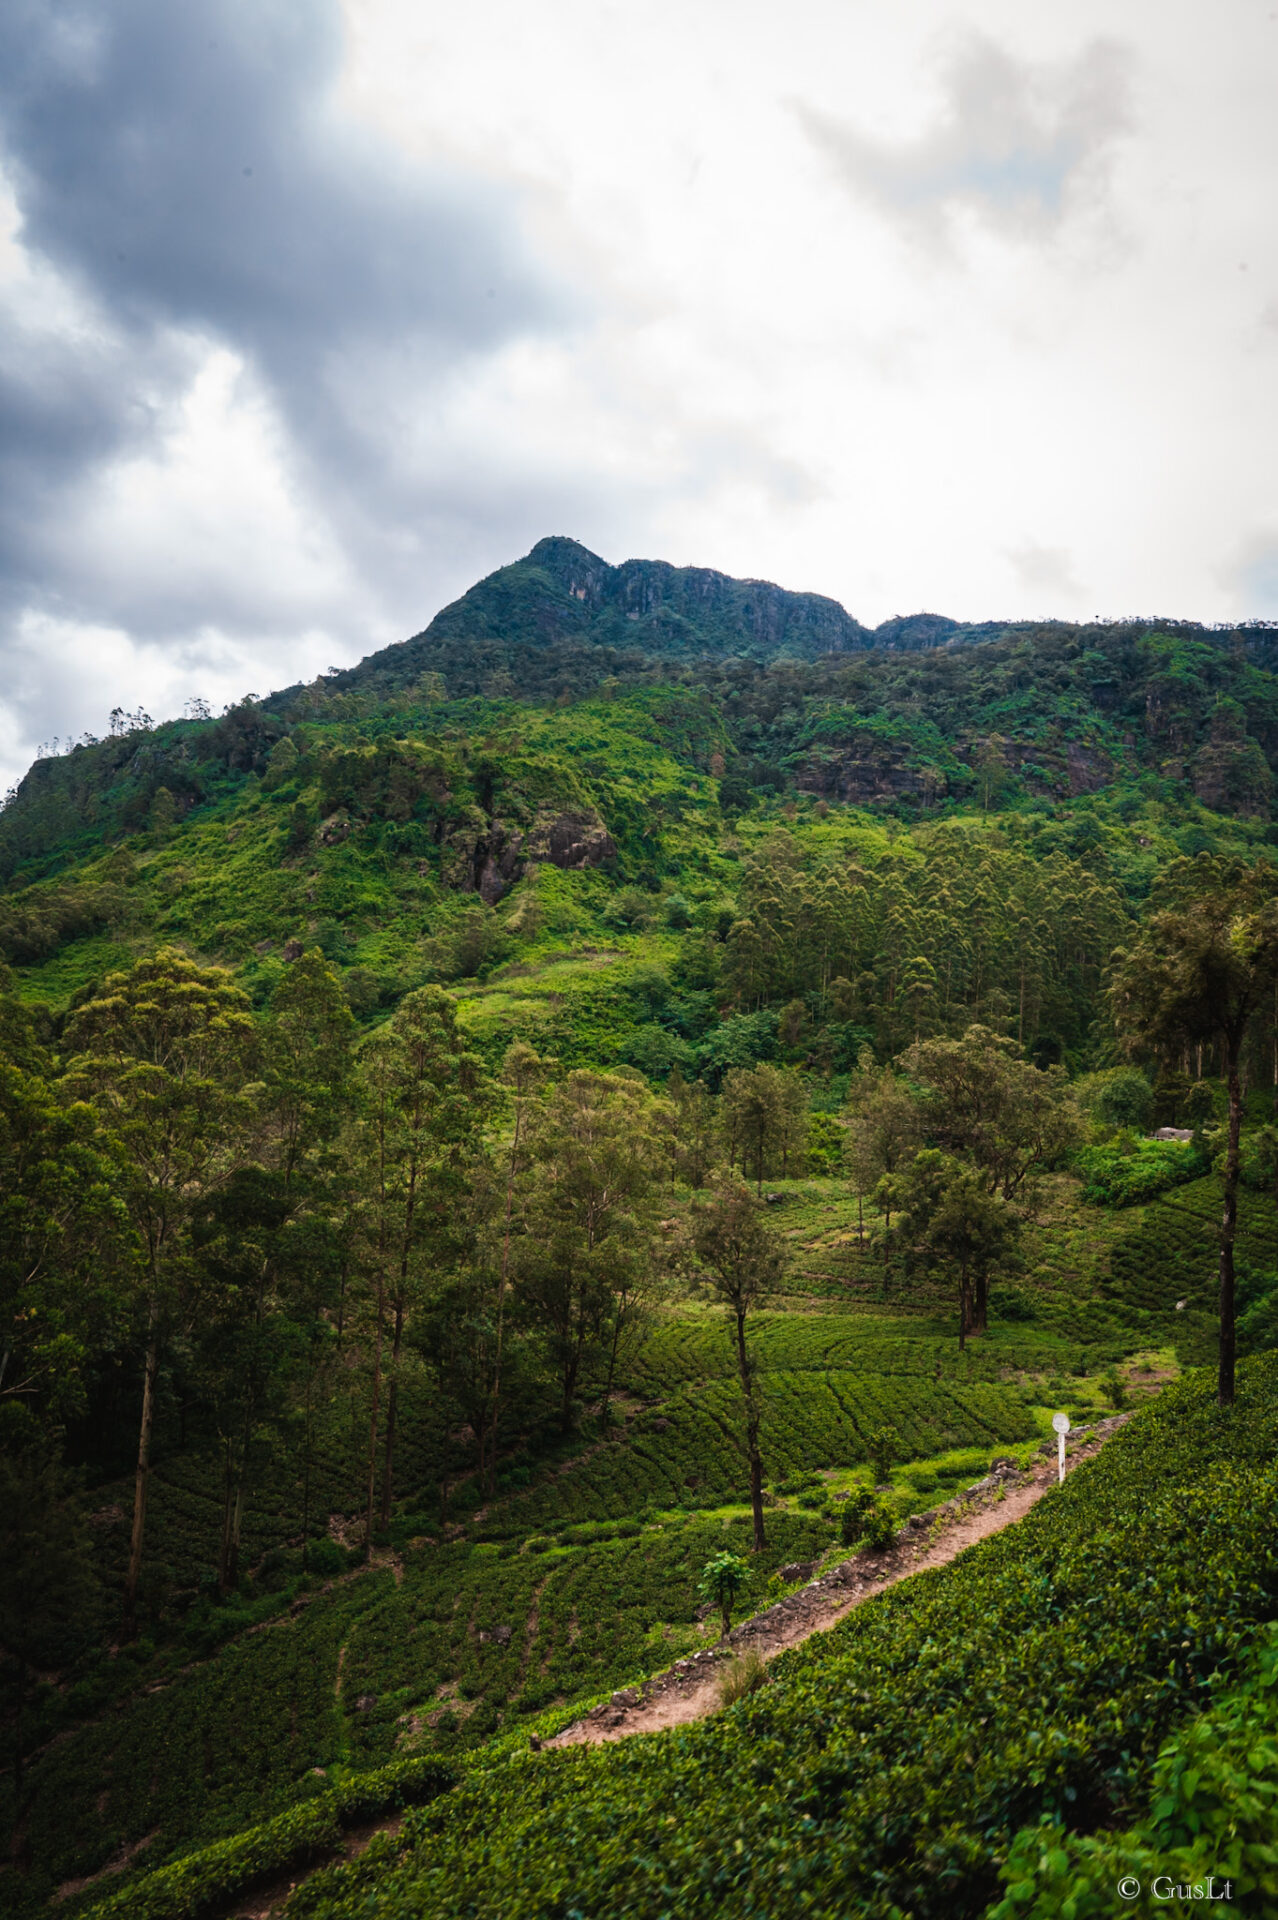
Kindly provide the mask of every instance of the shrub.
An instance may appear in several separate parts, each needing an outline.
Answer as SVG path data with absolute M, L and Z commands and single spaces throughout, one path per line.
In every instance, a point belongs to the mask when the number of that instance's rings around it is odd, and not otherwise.
M 1147 1130 L 1152 1122 L 1154 1107 L 1153 1089 L 1145 1075 L 1133 1068 L 1118 1068 L 1107 1074 L 1096 1096 L 1094 1110 L 1104 1125 L 1141 1132 Z
M 722 1620 L 722 1630 L 725 1638 L 730 1629 L 732 1610 L 739 1594 L 750 1580 L 749 1567 L 744 1559 L 728 1551 L 722 1551 L 711 1558 L 704 1567 L 698 1587 L 699 1593 L 719 1608 Z
M 720 1707 L 726 1709 L 754 1693 L 767 1683 L 768 1675 L 764 1660 L 756 1649 L 750 1649 L 733 1661 L 720 1678 L 718 1689 Z
M 872 1466 L 877 1484 L 883 1484 L 888 1481 L 892 1467 L 900 1456 L 901 1446 L 900 1436 L 894 1426 L 886 1425 L 874 1429 L 866 1439 L 866 1452 Z
M 1108 1404 L 1117 1411 L 1126 1405 L 1128 1397 L 1128 1384 L 1116 1369 L 1111 1369 L 1104 1377 L 1101 1383 L 1102 1391 Z
M 894 1506 L 889 1501 L 879 1500 L 865 1517 L 863 1533 L 867 1546 L 876 1551 L 885 1550 L 895 1542 L 898 1529 L 898 1517 Z
M 328 1537 L 308 1541 L 305 1551 L 306 1570 L 322 1578 L 332 1577 L 346 1570 L 348 1562 L 348 1552 L 336 1541 Z
M 1198 1178 L 1204 1170 L 1198 1155 L 1188 1143 L 1173 1142 L 1135 1141 L 1129 1138 L 1113 1143 L 1082 1148 L 1074 1155 L 1074 1166 L 1084 1183 L 1082 1198 L 1088 1203 L 1119 1208 L 1144 1202 L 1173 1187 Z
M 897 1532 L 898 1522 L 895 1506 L 866 1488 L 858 1488 L 844 1506 L 840 1518 L 840 1540 L 846 1548 L 863 1542 L 874 1550 L 880 1550 L 891 1544 Z

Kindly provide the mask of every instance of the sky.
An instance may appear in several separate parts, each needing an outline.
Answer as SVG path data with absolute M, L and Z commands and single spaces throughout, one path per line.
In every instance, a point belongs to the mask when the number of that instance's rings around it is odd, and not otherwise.
M 570 534 L 609 560 L 664 558 L 832 595 L 866 623 L 925 609 L 964 619 L 1168 614 L 1207 621 L 1278 617 L 1278 113 L 1278 0 L 1040 0 L 363 0 L 9 0 L 0 18 L 0 791 L 43 749 L 106 730 L 113 707 L 163 716 L 308 679 L 421 629 L 442 605 L 547 534 Z

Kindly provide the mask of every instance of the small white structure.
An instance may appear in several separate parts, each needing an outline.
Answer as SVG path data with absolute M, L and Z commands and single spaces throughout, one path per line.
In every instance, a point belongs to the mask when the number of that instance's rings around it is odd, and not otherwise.
M 1172 1141 L 1182 1143 L 1190 1142 L 1193 1137 L 1192 1129 L 1183 1129 L 1171 1127 L 1162 1127 L 1155 1131 L 1151 1138 L 1157 1141 Z
M 1068 1415 L 1062 1411 L 1053 1415 L 1052 1424 L 1058 1438 L 1058 1482 L 1063 1483 L 1065 1472 L 1066 1435 L 1070 1432 L 1071 1423 Z

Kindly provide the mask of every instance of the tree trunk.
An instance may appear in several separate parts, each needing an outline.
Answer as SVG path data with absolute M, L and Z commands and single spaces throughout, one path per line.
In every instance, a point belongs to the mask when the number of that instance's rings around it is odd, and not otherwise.
M 976 1273 L 973 1289 L 973 1301 L 971 1331 L 974 1335 L 980 1335 L 988 1331 L 988 1276 L 983 1268 Z
M 518 1174 L 518 1161 L 523 1111 L 522 1103 L 517 1103 L 506 1187 L 502 1256 L 498 1299 L 497 1332 L 487 1455 L 487 1494 L 490 1499 L 495 1496 L 499 1413 L 503 1362 L 505 1306 L 508 1287 L 515 1182 Z
M 960 1351 L 965 1348 L 968 1335 L 971 1330 L 972 1316 L 972 1303 L 968 1276 L 966 1267 L 961 1267 L 959 1289 L 960 1297 L 959 1340 Z
M 562 1434 L 566 1436 L 572 1432 L 572 1409 L 580 1358 L 575 1354 L 565 1362 L 562 1375 L 562 1396 L 560 1420 Z
M 132 1638 L 136 1633 L 136 1602 L 142 1564 L 146 1511 L 151 1467 L 150 1460 L 155 1408 L 155 1394 L 159 1357 L 159 1309 L 157 1293 L 153 1290 L 149 1299 L 147 1344 L 145 1352 L 143 1392 L 135 1482 L 135 1493 L 129 1563 L 125 1586 L 124 1629 L 126 1637 Z
M 308 1570 L 308 1553 L 310 1516 L 312 1433 L 312 1410 L 314 1363 L 312 1351 L 308 1368 L 305 1405 L 302 1516 L 302 1568 L 304 1572 Z
M 610 1350 L 608 1367 L 600 1414 L 600 1429 L 606 1436 L 609 1409 L 614 1387 L 616 1362 L 622 1325 L 622 1317 L 620 1313 L 614 1315 L 613 1334 Z
M 365 1561 L 371 1562 L 374 1524 L 376 1481 L 376 1466 L 380 1402 L 384 1307 L 385 1299 L 382 1280 L 379 1273 L 377 1292 L 376 1323 L 374 1345 L 374 1362 L 370 1416 L 367 1481 Z
M 20 1805 L 24 1782 L 25 1744 L 25 1715 L 31 1691 L 32 1674 L 29 1664 L 23 1655 L 18 1658 L 17 1706 L 13 1724 L 13 1745 L 12 1749 L 15 1805 L 15 1822 L 20 1829 L 25 1823 Z
M 1218 1401 L 1221 1406 L 1232 1406 L 1235 1396 L 1236 1333 L 1235 1322 L 1235 1267 L 1234 1254 L 1237 1226 L 1239 1170 L 1239 1145 L 1242 1111 L 1242 1100 L 1238 1065 L 1241 1038 L 1230 1036 L 1227 1064 L 1229 1104 L 1228 1132 L 1220 1245 L 1219 1284 L 1219 1338 Z
M 387 1398 L 384 1463 L 381 1503 L 381 1523 L 384 1528 L 389 1525 L 393 1490 L 393 1458 L 396 1430 L 398 1399 L 398 1366 L 401 1348 L 403 1325 L 403 1295 L 396 1300 L 390 1376 Z
M 232 1590 L 237 1586 L 244 1490 L 244 1463 L 236 1484 L 233 1507 L 228 1566 L 228 1585 Z
M 753 1530 L 753 1550 L 758 1553 L 766 1548 L 762 1491 L 762 1461 L 758 1443 L 759 1413 L 753 1386 L 750 1364 L 745 1342 L 745 1313 L 738 1311 L 735 1316 L 737 1362 L 746 1418 L 746 1448 L 750 1471 L 750 1484 Z
M 225 1441 L 223 1510 L 218 1570 L 218 1591 L 220 1596 L 225 1596 L 230 1587 L 229 1570 L 231 1555 L 231 1523 L 234 1481 L 232 1443 L 228 1433 Z

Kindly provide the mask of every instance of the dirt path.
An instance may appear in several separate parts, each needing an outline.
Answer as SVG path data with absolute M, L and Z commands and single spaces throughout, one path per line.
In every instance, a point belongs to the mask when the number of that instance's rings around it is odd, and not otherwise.
M 833 1626 L 864 1601 L 924 1569 L 948 1564 L 970 1545 L 1019 1521 L 1059 1480 L 1053 1444 L 1050 1457 L 1037 1459 L 1029 1469 L 1002 1468 L 945 1506 L 913 1518 L 889 1550 L 861 1552 L 733 1630 L 726 1641 L 675 1663 L 671 1669 L 638 1686 L 622 1690 L 543 1744 L 548 1747 L 601 1743 L 690 1723 L 717 1710 L 724 1669 L 748 1651 L 767 1659 Z M 1091 1457 L 1131 1415 L 1108 1418 L 1067 1444 L 1067 1472 Z

